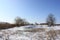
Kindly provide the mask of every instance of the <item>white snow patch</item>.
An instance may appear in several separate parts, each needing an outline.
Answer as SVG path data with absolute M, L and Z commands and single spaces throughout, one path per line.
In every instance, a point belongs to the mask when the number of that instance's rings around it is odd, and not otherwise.
M 47 40 L 46 36 L 47 38 L 46 32 L 50 31 L 51 30 L 60 30 L 60 27 L 59 26 L 51 27 L 43 26 L 37 25 L 39 26 L 35 25 L 28 25 L 30 26 L 26 26 L 16 27 L 8 29 L 0 30 L 0 40 Z M 40 28 L 47 29 L 43 32 L 23 32 L 20 30 L 29 30 L 33 29 L 37 29 Z M 56 40 L 60 40 L 60 35 L 58 36 L 57 34 Z M 58 37 L 59 37 L 59 38 L 58 39 Z

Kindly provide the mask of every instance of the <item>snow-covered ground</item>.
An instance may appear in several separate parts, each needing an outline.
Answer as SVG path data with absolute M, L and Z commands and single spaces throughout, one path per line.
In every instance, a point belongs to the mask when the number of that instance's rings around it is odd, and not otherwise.
M 60 40 L 60 27 L 59 26 L 51 27 L 44 26 L 36 25 L 30 25 L 26 26 L 16 27 L 8 29 L 0 30 L 0 40 L 50 40 L 48 39 L 53 40 L 51 39 L 56 40 Z

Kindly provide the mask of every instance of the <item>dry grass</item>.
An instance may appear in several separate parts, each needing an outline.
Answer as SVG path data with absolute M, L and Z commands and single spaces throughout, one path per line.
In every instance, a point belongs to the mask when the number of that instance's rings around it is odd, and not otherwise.
M 22 30 L 25 32 L 42 32 L 46 30 L 43 28 L 34 28 L 36 29 L 26 30 Z
M 47 38 L 47 40 L 53 40 L 51 39 L 56 40 L 55 36 L 56 38 L 58 34 L 59 36 L 60 34 L 60 30 L 51 30 L 47 32 L 46 35 L 48 35 Z

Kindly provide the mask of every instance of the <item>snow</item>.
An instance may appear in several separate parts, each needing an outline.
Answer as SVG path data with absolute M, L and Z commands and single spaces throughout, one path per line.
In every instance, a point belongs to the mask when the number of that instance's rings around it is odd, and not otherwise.
M 60 40 L 60 34 L 57 34 L 57 36 L 52 37 L 52 35 L 51 34 L 48 34 L 49 31 L 51 31 L 51 30 L 54 31 L 54 30 L 60 30 L 60 27 L 59 26 L 55 26 L 55 27 L 40 26 L 40 25 L 28 25 L 28 26 L 14 27 L 15 28 L 3 29 L 3 30 L 0 30 L 0 40 L 48 40 L 49 38 L 51 38 L 51 40 L 54 38 L 55 38 L 55 40 Z M 43 31 L 42 30 L 41 31 L 37 31 L 37 32 L 30 32 L 28 31 L 28 32 L 24 32 L 25 30 L 32 30 L 32 29 L 37 29 L 38 30 L 40 28 L 41 29 L 41 28 L 44 29 Z M 51 37 L 49 37 L 49 35 L 51 36 Z M 51 38 L 52 37 L 52 38 Z

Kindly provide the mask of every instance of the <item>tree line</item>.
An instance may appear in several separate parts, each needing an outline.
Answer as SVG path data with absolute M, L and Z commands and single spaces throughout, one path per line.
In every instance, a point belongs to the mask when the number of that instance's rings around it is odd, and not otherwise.
M 13 24 L 7 24 L 9 23 L 5 24 L 1 24 L 0 22 L 0 29 L 3 28 L 3 29 L 7 28 L 18 27 L 28 25 L 35 25 L 33 24 L 31 23 L 30 23 L 24 19 L 20 18 L 21 17 L 17 17 L 14 19 L 15 23 Z M 49 14 L 46 20 L 46 24 L 50 27 L 55 25 L 56 21 L 56 20 L 53 14 Z M 40 25 L 41 24 L 36 23 L 35 24 L 36 25 Z
M 47 17 L 46 22 L 46 24 L 50 27 L 55 25 L 56 23 L 56 19 L 53 14 L 49 14 Z M 15 19 L 15 23 L 18 25 L 26 25 L 30 24 L 30 23 L 26 21 L 26 20 L 19 17 L 16 17 Z M 40 24 L 36 23 L 34 24 L 38 25 Z M 33 25 L 32 23 L 31 25 Z

